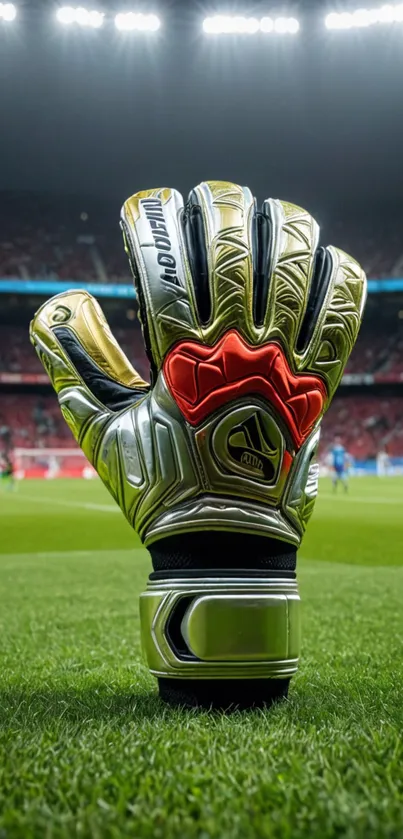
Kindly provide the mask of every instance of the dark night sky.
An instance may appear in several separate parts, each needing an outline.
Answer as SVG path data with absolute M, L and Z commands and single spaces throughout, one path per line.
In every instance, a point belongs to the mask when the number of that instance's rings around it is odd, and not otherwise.
M 30 1 L 14 25 L 0 26 L 0 189 L 35 189 L 90 193 L 122 199 L 138 189 L 163 185 L 175 186 L 186 193 L 193 184 L 205 178 L 231 179 L 249 185 L 260 198 L 271 193 L 311 207 L 343 202 L 348 209 L 360 204 L 376 207 L 402 203 L 403 171 L 403 24 L 345 32 L 327 32 L 322 21 L 332 6 L 301 4 L 296 11 L 303 29 L 296 37 L 208 37 L 201 31 L 201 21 L 212 8 L 201 3 L 147 3 L 148 11 L 156 11 L 163 20 L 163 30 L 152 36 L 117 33 L 111 23 L 98 31 L 73 30 L 54 21 L 54 5 Z M 270 3 L 258 8 L 246 2 L 247 12 L 270 13 Z

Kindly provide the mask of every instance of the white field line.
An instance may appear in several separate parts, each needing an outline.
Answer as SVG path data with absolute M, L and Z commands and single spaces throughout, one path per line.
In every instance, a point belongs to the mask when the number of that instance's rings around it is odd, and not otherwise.
M 357 502 L 358 503 L 364 503 L 369 505 L 374 504 L 396 505 L 403 506 L 403 492 L 401 499 L 395 498 L 390 498 L 367 496 L 357 496 L 352 493 L 341 494 L 333 493 L 326 493 L 319 490 L 318 494 L 318 498 L 331 499 L 337 503 L 342 501 L 347 502 L 350 504 Z
M 104 554 L 109 555 L 133 555 L 133 553 L 138 551 L 145 552 L 145 548 L 135 547 L 130 549 L 106 550 L 82 550 L 60 551 L 28 552 L 22 553 L 20 552 L 0 554 L 0 562 L 4 560 L 27 559 L 37 558 L 42 559 L 49 559 L 54 558 L 61 559 L 96 556 L 99 557 Z
M 40 497 L 24 494 L 10 492 L 7 495 L 7 499 L 11 498 L 31 501 L 38 503 L 47 503 L 65 507 L 69 507 L 92 510 L 111 513 L 121 513 L 120 508 L 116 505 L 101 504 L 93 502 L 84 502 L 63 500 L 41 495 Z
M 115 513 L 121 512 L 117 505 L 110 505 L 93 502 L 80 502 L 57 499 L 46 496 L 38 497 L 24 494 L 19 495 L 10 493 L 7 497 L 20 498 L 39 503 L 43 502 L 60 506 L 92 510 L 100 512 Z M 356 503 L 391 505 L 403 505 L 403 492 L 401 499 L 396 499 L 380 497 L 362 496 L 356 496 L 352 494 L 338 494 L 326 493 L 319 491 L 318 498 L 331 499 L 337 503 L 341 502 Z
M 110 505 L 93 502 L 85 502 L 71 501 L 44 496 L 39 497 L 25 494 L 11 493 L 7 493 L 7 499 L 11 498 L 32 501 L 38 503 L 47 503 L 60 506 L 92 510 L 100 512 L 115 513 L 121 512 L 119 507 L 114 504 Z M 318 497 L 324 499 L 331 499 L 337 503 L 342 502 L 353 503 L 357 503 L 385 505 L 403 505 L 403 492 L 401 499 L 380 497 L 364 496 L 358 496 L 348 493 L 349 494 L 326 493 L 319 490 Z

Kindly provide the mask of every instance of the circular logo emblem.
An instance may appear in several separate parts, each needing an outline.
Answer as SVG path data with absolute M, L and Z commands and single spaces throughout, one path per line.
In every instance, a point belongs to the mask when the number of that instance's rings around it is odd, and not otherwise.
M 237 409 L 226 415 L 217 425 L 212 436 L 212 443 L 215 456 L 226 469 L 236 473 L 270 485 L 276 483 L 280 470 L 283 458 L 284 442 L 282 434 L 272 416 L 262 408 L 245 406 Z

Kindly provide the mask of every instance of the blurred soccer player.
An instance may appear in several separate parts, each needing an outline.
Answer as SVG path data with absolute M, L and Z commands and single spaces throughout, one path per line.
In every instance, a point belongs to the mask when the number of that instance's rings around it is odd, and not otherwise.
M 382 450 L 378 452 L 376 459 L 376 468 L 378 477 L 383 477 L 388 475 L 390 470 L 390 460 L 389 456 L 385 450 Z
M 333 447 L 330 453 L 331 457 L 331 463 L 333 471 L 332 482 L 333 480 L 333 491 L 336 492 L 339 482 L 342 484 L 345 492 L 348 492 L 348 469 L 351 464 L 350 457 L 342 443 L 341 439 L 338 435 L 335 439 Z
M 15 484 L 14 473 L 14 468 L 12 460 L 8 452 L 4 452 L 3 454 L 1 466 L 1 477 L 7 489 L 10 490 L 14 489 Z

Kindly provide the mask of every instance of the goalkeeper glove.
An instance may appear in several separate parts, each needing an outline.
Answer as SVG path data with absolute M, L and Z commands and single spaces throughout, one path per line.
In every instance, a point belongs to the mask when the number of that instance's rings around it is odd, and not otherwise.
M 358 333 L 365 299 L 366 277 L 357 262 L 336 247 L 318 248 L 318 225 L 306 211 L 290 203 L 269 199 L 258 209 L 250 191 L 230 182 L 202 182 L 192 191 L 186 206 L 176 190 L 157 189 L 136 193 L 122 208 L 121 225 L 135 283 L 145 343 L 151 366 L 151 387 L 138 375 L 114 339 L 96 301 L 86 291 L 69 291 L 53 298 L 38 311 L 31 326 L 31 339 L 58 395 L 61 410 L 76 439 L 151 554 L 154 570 L 140 602 L 142 639 L 151 672 L 158 678 L 161 697 L 174 702 L 228 706 L 261 704 L 284 694 L 297 667 L 300 647 L 299 598 L 295 571 L 297 550 L 313 508 L 318 482 L 317 451 L 320 421 L 333 396 Z

